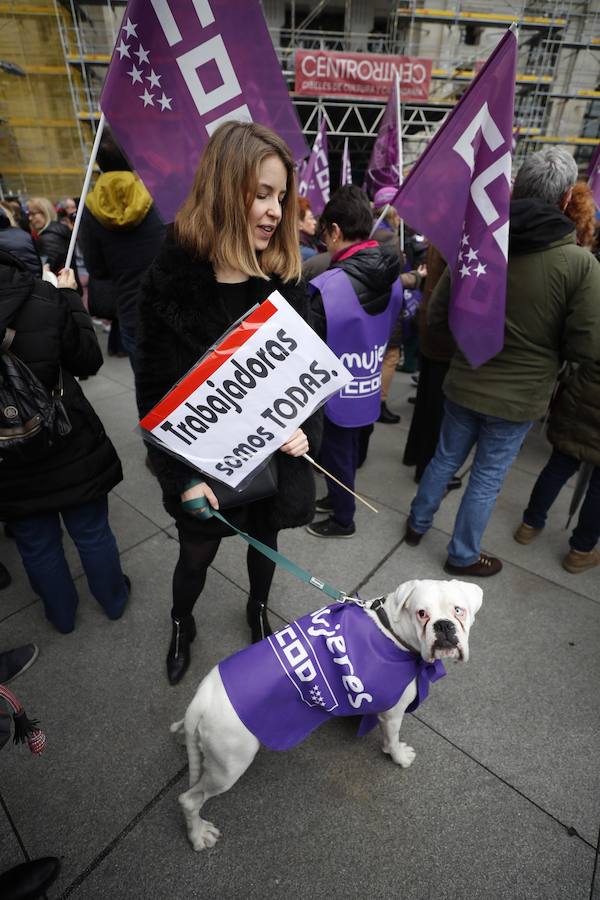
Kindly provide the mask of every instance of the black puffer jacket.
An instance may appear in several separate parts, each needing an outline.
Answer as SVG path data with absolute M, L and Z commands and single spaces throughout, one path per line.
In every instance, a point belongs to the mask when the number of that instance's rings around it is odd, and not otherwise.
M 19 227 L 12 227 L 7 217 L 0 212 L 0 248 L 11 254 L 24 263 L 28 270 L 37 276 L 41 276 L 42 272 L 42 265 L 31 235 Z
M 212 267 L 209 262 L 193 259 L 169 237 L 143 281 L 138 306 L 138 333 L 136 349 L 136 384 L 139 413 L 141 419 L 197 361 L 233 323 L 220 296 Z M 315 487 L 312 469 L 308 461 L 278 452 L 279 493 L 269 500 L 268 520 L 271 527 L 277 530 L 309 523 L 314 513 Z M 149 444 L 148 451 L 162 489 L 165 506 L 172 516 L 180 503 L 180 497 L 190 479 L 198 477 L 198 472 L 181 461 Z M 304 286 L 283 282 L 274 277 L 268 282 L 256 277 L 249 280 L 249 306 L 262 301 L 274 290 L 280 291 L 299 314 L 310 321 L 308 298 Z M 308 438 L 311 455 L 318 451 L 321 439 L 322 417 L 319 412 L 301 425 Z M 244 520 L 248 507 L 228 511 L 228 517 L 237 524 Z M 209 534 L 216 533 L 216 520 L 211 520 L 206 529 Z
M 8 454 L 0 462 L 0 521 L 21 518 L 83 504 L 106 495 L 123 478 L 120 461 L 101 423 L 73 375 L 94 375 L 102 364 L 102 356 L 90 318 L 76 292 L 58 289 L 27 272 L 24 264 L 4 251 L 0 251 L 0 337 L 4 336 L 6 326 L 16 331 L 11 349 L 51 391 L 57 383 L 60 363 L 63 372 L 64 392 L 63 401 L 72 425 L 71 434 L 56 442 L 50 454 L 36 461 L 35 469 L 10 461 Z
M 39 235 L 37 241 L 37 247 L 39 254 L 43 261 L 48 263 L 51 271 L 57 274 L 64 266 L 71 236 L 71 232 L 68 226 L 62 223 L 55 221 L 50 221 Z
M 343 270 L 349 276 L 361 304 L 369 315 L 377 315 L 383 312 L 389 303 L 391 288 L 400 273 L 401 264 L 397 249 L 391 241 L 381 245 L 365 248 L 346 258 L 333 263 L 330 267 Z M 316 329 L 321 337 L 326 338 L 326 320 L 320 293 L 316 292 L 311 300 Z

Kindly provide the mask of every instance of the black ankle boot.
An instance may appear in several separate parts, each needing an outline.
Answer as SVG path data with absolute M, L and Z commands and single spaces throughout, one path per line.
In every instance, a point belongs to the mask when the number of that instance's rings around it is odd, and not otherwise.
M 59 873 L 61 864 L 59 859 L 55 857 L 46 857 L 22 863 L 0 875 L 0 896 L 5 900 L 24 900 L 41 897 L 56 879 Z
M 187 670 L 190 662 L 190 645 L 196 635 L 196 628 L 193 616 L 191 614 L 180 620 L 172 619 L 172 636 L 167 658 L 167 671 L 169 683 L 174 686 L 180 681 Z
M 251 642 L 256 643 L 269 636 L 273 633 L 268 620 L 266 604 L 257 602 L 249 598 L 246 609 L 247 619 L 248 624 L 251 630 Z

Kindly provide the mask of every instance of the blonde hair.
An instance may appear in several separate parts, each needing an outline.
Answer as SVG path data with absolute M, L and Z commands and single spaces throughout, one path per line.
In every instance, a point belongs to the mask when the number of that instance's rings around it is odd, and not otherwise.
M 190 193 L 177 213 L 174 224 L 176 239 L 191 254 L 211 261 L 215 267 L 234 268 L 248 275 L 266 279 L 274 273 L 285 281 L 299 280 L 301 273 L 301 260 L 297 236 L 297 196 L 294 161 L 286 144 L 273 131 L 259 124 L 229 121 L 218 127 L 212 135 L 201 157 Z M 254 248 L 248 215 L 256 195 L 260 164 L 270 156 L 278 156 L 287 171 L 286 194 L 282 204 L 282 217 L 266 249 L 258 254 Z
M 28 200 L 27 205 L 29 212 L 33 206 L 34 207 L 41 212 L 45 219 L 45 222 L 43 228 L 47 227 L 50 221 L 56 221 L 58 217 L 55 207 L 49 199 L 44 197 L 33 197 Z

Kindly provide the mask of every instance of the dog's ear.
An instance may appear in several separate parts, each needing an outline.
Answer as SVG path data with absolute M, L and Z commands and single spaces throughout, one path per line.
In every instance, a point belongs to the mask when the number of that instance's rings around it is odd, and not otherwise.
M 483 593 L 482 589 L 478 585 L 464 582 L 458 582 L 460 585 L 461 591 L 466 600 L 472 618 L 474 618 L 476 614 L 482 605 Z
M 392 594 L 388 595 L 388 600 L 390 603 L 390 611 L 393 616 L 397 616 L 406 604 L 409 598 L 417 585 L 417 581 L 413 580 L 401 584 Z

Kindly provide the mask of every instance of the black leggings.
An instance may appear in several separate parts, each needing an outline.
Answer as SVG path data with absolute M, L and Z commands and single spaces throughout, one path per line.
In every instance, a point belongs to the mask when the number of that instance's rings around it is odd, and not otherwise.
M 178 523 L 180 546 L 179 558 L 173 574 L 173 599 L 172 618 L 180 619 L 190 614 L 205 585 L 207 571 L 214 559 L 218 550 L 221 538 L 205 538 L 188 531 Z M 247 553 L 247 564 L 250 587 L 250 599 L 256 603 L 267 603 L 269 593 L 275 569 L 275 563 L 249 545 Z M 277 531 L 273 531 L 266 523 L 258 510 L 247 527 L 248 533 L 273 549 L 277 549 Z

